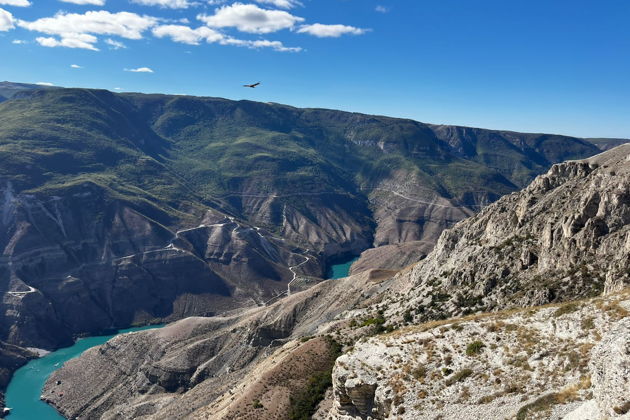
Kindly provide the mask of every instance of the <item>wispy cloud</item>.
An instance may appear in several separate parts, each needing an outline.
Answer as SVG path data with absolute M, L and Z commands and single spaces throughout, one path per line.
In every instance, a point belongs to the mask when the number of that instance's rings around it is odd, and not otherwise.
M 209 43 L 218 42 L 224 39 L 224 35 L 208 27 L 201 27 L 194 29 L 181 25 L 162 25 L 153 29 L 153 35 L 159 38 L 167 37 L 176 42 L 194 45 L 198 45 L 200 42 L 205 41 Z
M 7 31 L 14 28 L 14 26 L 15 28 L 13 15 L 9 12 L 1 8 L 0 9 L 0 31 Z
M 31 5 L 30 1 L 26 0 L 0 0 L 0 5 L 4 5 L 22 7 L 27 7 Z
M 285 29 L 292 29 L 296 24 L 304 21 L 302 17 L 295 16 L 285 11 L 264 9 L 252 4 L 235 3 L 228 6 L 224 6 L 216 10 L 214 15 L 208 15 L 202 14 L 197 17 L 207 25 L 211 27 L 223 28 L 232 27 L 237 29 L 242 32 L 262 34 L 270 33 Z
M 95 36 L 88 34 L 67 34 L 60 39 L 52 37 L 37 37 L 36 40 L 41 46 L 54 48 L 55 47 L 77 48 L 98 51 L 98 49 L 93 45 L 98 41 Z
M 298 1 L 294 0 L 254 0 L 257 2 L 263 4 L 268 4 L 272 5 L 276 7 L 283 8 L 287 9 L 295 7 L 302 4 Z
M 375 11 L 379 12 L 380 13 L 387 13 L 391 10 L 389 8 L 381 5 L 379 5 L 375 7 Z
M 151 68 L 147 67 L 141 67 L 137 68 L 129 69 L 125 68 L 124 71 L 138 73 L 154 73 L 154 72 Z
M 105 0 L 61 0 L 59 1 L 80 5 L 89 5 L 104 6 L 105 4 Z
M 346 34 L 359 35 L 366 33 L 369 30 L 350 26 L 338 24 L 330 25 L 316 23 L 314 24 L 301 26 L 298 30 L 299 33 L 307 33 L 314 36 L 322 38 L 327 37 L 331 37 L 336 38 Z
M 83 67 L 79 65 L 75 64 L 71 64 L 70 67 L 74 69 L 82 69 Z
M 187 0 L 131 0 L 132 3 L 148 6 L 158 6 L 164 8 L 178 9 L 182 9 L 197 5 L 198 3 Z
M 264 48 L 270 48 L 276 51 L 285 52 L 298 52 L 302 50 L 300 47 L 286 47 L 280 41 L 260 40 L 243 40 L 227 36 L 213 29 L 204 26 L 194 29 L 186 26 L 178 25 L 164 25 L 153 28 L 153 35 L 159 38 L 167 37 L 176 42 L 192 45 L 198 45 L 202 42 L 211 43 L 217 43 L 221 45 L 230 45 L 244 47 L 253 49 Z
M 108 38 L 104 40 L 105 43 L 110 46 L 110 49 L 116 50 L 121 49 L 125 49 L 126 47 L 127 46 L 123 43 L 119 41 L 114 40 L 110 38 Z
M 12 39 L 12 44 L 21 45 L 26 44 L 29 42 L 25 40 L 15 39 L 13 41 Z

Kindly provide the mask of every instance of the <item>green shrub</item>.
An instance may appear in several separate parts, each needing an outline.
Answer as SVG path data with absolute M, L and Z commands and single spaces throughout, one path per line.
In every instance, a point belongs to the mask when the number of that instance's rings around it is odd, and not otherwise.
M 471 356 L 478 355 L 485 346 L 484 343 L 478 340 L 468 344 L 468 345 L 466 349 L 466 355 Z

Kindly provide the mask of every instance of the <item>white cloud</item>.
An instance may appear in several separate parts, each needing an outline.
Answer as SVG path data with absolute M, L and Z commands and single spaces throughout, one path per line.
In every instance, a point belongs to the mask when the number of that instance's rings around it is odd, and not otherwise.
M 345 34 L 360 35 L 365 33 L 368 31 L 366 29 L 358 28 L 352 26 L 342 25 L 341 24 L 329 25 L 316 23 L 314 24 L 301 26 L 298 30 L 299 33 L 307 33 L 321 38 L 328 37 L 339 37 Z
M 255 5 L 251 4 L 234 3 L 228 6 L 224 6 L 216 10 L 214 15 L 199 15 L 198 19 L 202 21 L 211 27 L 234 27 L 243 32 L 254 33 L 270 33 L 285 29 L 293 28 L 295 24 L 304 21 L 303 18 L 292 15 L 286 11 L 262 9 Z
M 104 6 L 105 4 L 105 0 L 59 0 L 67 3 L 71 3 L 79 5 L 89 5 Z
M 0 9 L 0 31 L 7 31 L 14 28 L 14 19 L 11 13 L 1 8 Z
M 164 8 L 173 8 L 171 9 L 186 8 L 197 4 L 188 0 L 130 0 L 134 3 L 147 6 L 158 6 Z
M 56 47 L 77 48 L 98 51 L 98 49 L 93 45 L 98 41 L 95 36 L 88 34 L 66 34 L 60 39 L 52 37 L 37 37 L 36 40 L 39 44 L 45 47 Z
M 219 42 L 225 38 L 224 35 L 208 27 L 200 27 L 196 29 L 180 25 L 162 25 L 153 29 L 153 35 L 159 38 L 167 37 L 172 39 L 173 41 L 192 45 L 198 45 L 201 41 L 205 41 L 209 43 Z
M 104 40 L 105 43 L 110 46 L 110 49 L 117 50 L 126 48 L 126 46 L 124 43 L 114 40 L 110 38 L 108 38 Z
M 298 52 L 303 49 L 299 47 L 285 47 L 280 41 L 260 40 L 243 40 L 227 36 L 208 27 L 201 27 L 194 29 L 180 25 L 163 25 L 153 29 L 153 35 L 159 38 L 167 37 L 176 42 L 193 45 L 197 45 L 204 41 L 208 43 L 217 43 L 221 45 L 229 45 L 249 48 L 253 49 L 264 48 L 271 48 L 276 51 L 285 52 Z
M 71 64 L 70 67 L 74 69 L 82 69 L 83 67 L 76 64 Z
M 46 86 L 54 86 L 54 84 L 49 82 L 38 82 L 34 84 L 37 84 L 35 85 Z
M 270 4 L 274 6 L 287 9 L 295 7 L 301 4 L 301 3 L 295 0 L 254 0 L 257 2 L 263 4 Z
M 245 47 L 253 49 L 264 48 L 271 48 L 276 51 L 283 52 L 298 52 L 302 51 L 302 47 L 285 47 L 280 41 L 260 40 L 241 40 L 232 38 L 228 38 L 221 44 L 228 45 L 233 45 Z
M 83 48 L 93 50 L 99 50 L 93 45 L 99 40 L 92 34 L 105 35 L 115 35 L 130 39 L 141 39 L 143 32 L 157 23 L 158 19 L 153 17 L 126 12 L 111 13 L 103 11 L 89 11 L 84 14 L 68 13 L 61 12 L 52 17 L 42 18 L 32 22 L 18 20 L 18 25 L 29 30 L 58 36 L 62 39 L 50 37 L 37 39 L 40 44 L 46 46 L 61 46 L 73 48 Z
M 154 72 L 151 68 L 147 67 L 138 67 L 140 68 L 130 69 L 125 68 L 124 71 L 138 73 L 154 73 Z
M 12 41 L 12 45 L 13 44 L 19 45 L 26 44 L 29 42 L 25 40 L 15 39 Z
M 0 5 L 16 6 L 21 7 L 27 7 L 31 5 L 31 3 L 27 0 L 0 0 Z
M 114 90 L 119 91 L 121 91 L 123 89 L 119 87 L 115 87 Z
M 375 11 L 379 12 L 380 13 L 387 13 L 391 10 L 389 8 L 381 5 L 379 5 L 375 7 Z

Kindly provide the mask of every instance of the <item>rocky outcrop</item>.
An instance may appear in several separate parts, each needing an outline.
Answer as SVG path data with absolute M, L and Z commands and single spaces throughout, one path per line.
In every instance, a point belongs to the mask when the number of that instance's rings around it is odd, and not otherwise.
M 593 419 L 624 418 L 630 405 L 628 401 L 630 381 L 628 377 L 630 293 L 626 290 L 605 297 L 561 305 L 471 316 L 414 326 L 358 343 L 349 352 L 338 358 L 333 372 L 334 404 L 328 418 L 344 420 L 357 419 L 481 418 L 492 419 Z
M 630 283 L 630 146 L 623 145 L 590 159 L 554 165 L 547 174 L 540 176 L 521 192 L 510 194 L 442 234 L 433 252 L 410 271 L 399 278 L 398 296 L 387 314 L 406 312 L 416 320 L 435 319 L 474 312 L 528 306 L 587 297 L 619 290 Z

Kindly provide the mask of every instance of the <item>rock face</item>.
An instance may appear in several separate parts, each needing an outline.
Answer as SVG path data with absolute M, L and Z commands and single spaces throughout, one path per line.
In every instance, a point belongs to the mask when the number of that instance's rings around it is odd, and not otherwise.
M 337 360 L 333 376 L 334 406 L 328 417 L 335 419 L 437 418 L 596 419 L 626 417 L 630 411 L 628 365 L 630 361 L 630 288 L 630 145 L 623 145 L 592 158 L 554 165 L 547 174 L 537 178 L 524 190 L 505 197 L 442 234 L 433 252 L 416 265 L 400 272 L 375 308 L 380 310 L 381 322 L 395 325 L 428 322 L 356 343 L 351 351 Z M 602 295 L 602 297 L 539 308 L 482 313 Z M 474 313 L 458 319 L 441 319 Z
M 522 307 L 592 296 L 619 290 L 630 283 L 630 145 L 623 145 L 593 158 L 554 165 L 547 174 L 540 176 L 521 192 L 510 194 L 442 234 L 433 252 L 399 280 L 399 293 L 388 313 L 405 310 L 416 319 L 438 319 L 454 315 L 513 307 Z
M 630 318 L 626 318 L 612 327 L 593 351 L 593 356 L 590 363 L 590 369 L 593 385 L 593 394 L 602 417 L 614 417 L 627 415 L 630 411 Z
M 345 420 L 356 419 L 484 418 L 491 419 L 593 419 L 621 418 L 629 411 L 630 381 L 628 375 L 630 328 L 629 320 L 630 294 L 628 290 L 605 297 L 563 305 L 465 317 L 406 328 L 356 344 L 349 352 L 338 358 L 333 372 L 334 404 L 328 418 Z

